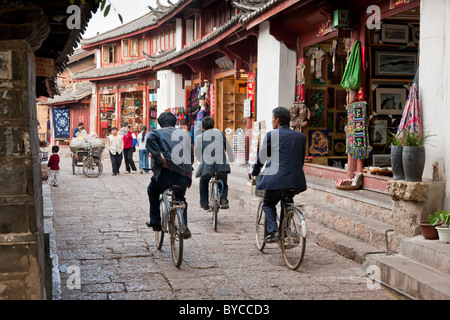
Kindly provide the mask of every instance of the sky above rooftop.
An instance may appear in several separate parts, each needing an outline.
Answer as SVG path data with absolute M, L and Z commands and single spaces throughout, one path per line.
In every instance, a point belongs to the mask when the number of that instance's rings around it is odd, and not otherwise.
M 104 17 L 103 13 L 99 10 L 93 15 L 83 36 L 84 39 L 91 38 L 97 35 L 97 33 L 103 33 L 120 26 L 121 24 L 117 13 L 121 14 L 123 18 L 123 23 L 127 23 L 150 12 L 148 6 L 156 7 L 156 0 L 109 0 L 111 4 L 115 7 L 116 12 L 112 7 L 107 17 Z M 159 0 L 163 5 L 167 5 L 167 0 Z M 178 1 L 172 0 L 173 4 Z

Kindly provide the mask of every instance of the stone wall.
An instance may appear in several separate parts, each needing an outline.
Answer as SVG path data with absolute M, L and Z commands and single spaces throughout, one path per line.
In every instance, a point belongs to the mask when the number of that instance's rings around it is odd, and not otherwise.
M 35 88 L 35 67 L 34 54 L 26 41 L 22 40 L 0 41 L 0 198 L 0 299 L 41 299 L 46 297 L 44 263 L 45 257 L 43 227 L 43 214 L 42 189 L 37 124 Z

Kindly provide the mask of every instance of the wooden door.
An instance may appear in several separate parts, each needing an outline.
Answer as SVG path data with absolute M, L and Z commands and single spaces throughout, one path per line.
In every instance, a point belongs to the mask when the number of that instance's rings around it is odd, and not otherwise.
M 72 140 L 73 136 L 73 131 L 78 125 L 81 121 L 83 123 L 85 128 L 88 133 L 91 133 L 90 126 L 90 111 L 89 104 L 73 104 L 72 106 L 71 104 L 70 119 L 70 137 Z

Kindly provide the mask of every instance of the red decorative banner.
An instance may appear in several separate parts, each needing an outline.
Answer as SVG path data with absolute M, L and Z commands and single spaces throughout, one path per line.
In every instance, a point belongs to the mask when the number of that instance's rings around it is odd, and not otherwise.
M 251 112 L 254 112 L 255 91 L 255 74 L 253 73 L 248 73 L 247 82 L 247 99 L 251 100 Z

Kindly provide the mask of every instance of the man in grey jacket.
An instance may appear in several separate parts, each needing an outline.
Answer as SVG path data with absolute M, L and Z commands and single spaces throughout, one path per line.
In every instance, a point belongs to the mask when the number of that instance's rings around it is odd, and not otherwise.
M 187 203 L 185 197 L 186 189 L 191 186 L 192 178 L 192 166 L 194 158 L 190 136 L 182 130 L 175 128 L 177 119 L 171 112 L 164 112 L 158 117 L 158 122 L 161 127 L 159 130 L 151 130 L 147 137 L 146 148 L 151 154 L 152 169 L 154 174 L 148 187 L 147 191 L 150 203 L 150 221 L 146 223 L 148 227 L 152 227 L 154 231 L 161 231 L 160 196 L 166 189 L 173 185 L 178 185 L 184 187 L 176 195 L 178 199 L 186 202 L 186 208 L 184 214 L 184 223 L 186 227 L 184 238 L 187 239 L 191 237 L 191 233 L 187 227 Z
M 199 185 L 200 199 L 200 205 L 205 210 L 209 210 L 208 197 L 208 185 L 210 180 L 215 173 L 218 173 L 218 178 L 223 181 L 223 188 L 220 201 L 220 208 L 225 209 L 229 209 L 228 198 L 228 191 L 227 176 L 231 171 L 230 166 L 227 160 L 226 153 L 230 162 L 234 162 L 234 154 L 229 142 L 221 131 L 214 129 L 214 120 L 208 116 L 202 119 L 202 134 L 198 136 L 195 146 L 195 157 L 199 160 L 200 164 L 195 176 L 200 179 Z

